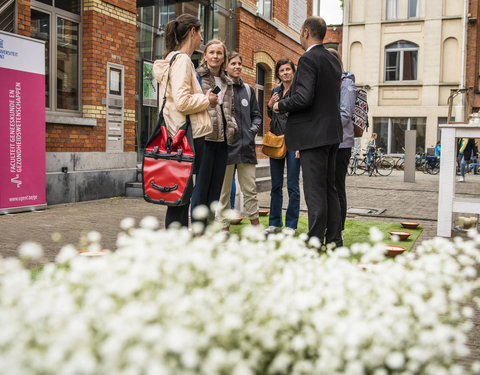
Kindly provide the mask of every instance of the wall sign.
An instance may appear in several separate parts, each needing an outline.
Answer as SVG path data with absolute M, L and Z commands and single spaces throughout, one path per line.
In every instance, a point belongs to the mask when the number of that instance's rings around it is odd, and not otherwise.
M 288 23 L 289 27 L 290 27 L 298 32 L 300 32 L 301 27 L 303 23 L 307 17 L 307 0 L 289 0 L 289 14 Z
M 45 47 L 44 42 L 38 40 L 0 31 L 0 182 L 0 213 L 4 213 L 32 210 L 46 205 L 45 160 Z

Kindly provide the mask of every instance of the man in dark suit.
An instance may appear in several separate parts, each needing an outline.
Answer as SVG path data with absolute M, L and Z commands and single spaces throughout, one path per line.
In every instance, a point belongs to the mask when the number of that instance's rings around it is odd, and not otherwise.
M 304 192 L 308 210 L 309 232 L 309 237 L 317 236 L 322 243 L 328 244 L 333 242 L 338 246 L 342 246 L 340 206 L 335 185 L 335 162 L 338 146 L 342 139 L 342 128 L 339 107 L 339 99 L 341 84 L 341 68 L 337 59 L 325 49 L 322 43 L 326 32 L 326 22 L 320 17 L 309 17 L 304 21 L 300 33 L 301 45 L 306 51 L 299 60 L 297 69 L 292 86 L 290 97 L 274 104 L 273 111 L 289 113 L 287 122 L 285 139 L 288 150 L 300 150 L 300 160 L 303 173 Z

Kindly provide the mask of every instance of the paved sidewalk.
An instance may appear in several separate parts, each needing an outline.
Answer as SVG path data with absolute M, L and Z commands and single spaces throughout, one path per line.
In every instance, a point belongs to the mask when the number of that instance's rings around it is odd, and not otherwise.
M 53 260 L 61 246 L 69 243 L 77 245 L 81 236 L 93 230 L 98 231 L 102 234 L 102 244 L 104 248 L 114 249 L 120 222 L 124 217 L 132 217 L 138 221 L 146 215 L 157 216 L 163 225 L 165 207 L 147 203 L 141 198 L 119 197 L 85 202 L 53 205 L 42 211 L 22 213 L 11 215 L 0 215 L 0 256 L 15 256 L 19 245 L 25 241 L 36 241 L 43 246 L 48 258 Z M 352 219 L 379 221 L 396 223 L 403 219 L 419 221 L 425 228 L 416 244 L 422 240 L 435 237 L 438 199 L 438 177 L 416 172 L 416 183 L 404 183 L 402 172 L 394 171 L 390 177 L 347 176 L 347 186 L 348 206 L 353 207 L 382 208 L 386 210 L 378 216 L 347 215 Z M 480 197 L 480 176 L 468 175 L 466 183 L 456 183 L 456 193 L 463 196 Z M 467 364 L 480 357 L 480 316 L 477 310 L 475 325 L 471 333 L 470 345 L 472 352 Z M 259 193 L 259 207 L 269 208 L 270 192 Z M 302 191 L 301 215 L 306 215 L 306 208 Z M 52 233 L 59 233 L 62 237 L 57 243 L 52 240 Z M 283 197 L 287 197 L 286 188 Z
M 19 245 L 25 241 L 35 241 L 44 246 L 48 259 L 53 259 L 61 246 L 65 244 L 78 244 L 81 235 L 96 230 L 102 234 L 102 244 L 105 248 L 114 249 L 120 222 L 124 217 L 132 217 L 138 221 L 146 215 L 156 216 L 163 223 L 165 212 L 165 207 L 147 203 L 141 198 L 116 197 L 108 199 L 48 206 L 45 210 L 37 212 L 28 212 L 11 215 L 0 215 L 0 231 L 2 235 L 0 243 L 0 256 L 15 256 Z M 402 172 L 394 171 L 390 177 L 347 176 L 347 186 L 348 206 L 357 208 L 361 207 L 386 209 L 383 213 L 377 216 L 369 215 L 348 215 L 349 219 L 369 220 L 395 223 L 404 219 L 419 221 L 425 228 L 417 243 L 424 239 L 435 237 L 438 199 L 438 177 L 416 172 L 416 183 L 404 183 Z M 468 175 L 466 183 L 457 183 L 457 194 L 472 197 L 480 197 L 480 176 Z M 270 196 L 269 192 L 258 193 L 259 207 L 269 208 Z M 301 215 L 307 215 L 306 207 L 302 190 Z M 53 233 L 61 233 L 61 239 L 58 243 L 51 239 Z M 284 189 L 284 197 L 288 196 L 286 189 Z M 283 205 L 286 209 L 286 198 Z

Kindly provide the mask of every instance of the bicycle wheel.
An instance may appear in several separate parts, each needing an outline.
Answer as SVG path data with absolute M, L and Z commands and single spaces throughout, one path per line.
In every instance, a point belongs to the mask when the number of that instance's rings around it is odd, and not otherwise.
M 357 167 L 357 158 L 355 157 L 351 157 L 349 161 L 349 163 L 347 169 L 347 174 L 350 175 L 354 175 L 356 171 Z
M 396 164 L 396 166 L 395 166 L 397 170 L 404 170 L 404 159 L 399 159 Z
M 394 164 L 393 158 L 389 157 L 385 157 L 381 156 L 383 157 L 378 158 L 376 162 L 376 170 L 379 175 L 383 176 L 387 176 L 391 174 L 393 170 Z
M 355 173 L 357 175 L 362 175 L 367 171 L 366 164 L 366 158 L 360 159 L 362 160 L 357 159 L 357 161 Z
M 426 173 L 434 175 L 438 174 L 440 170 L 440 164 L 437 160 L 436 162 L 432 162 L 428 163 L 425 164 L 425 169 Z

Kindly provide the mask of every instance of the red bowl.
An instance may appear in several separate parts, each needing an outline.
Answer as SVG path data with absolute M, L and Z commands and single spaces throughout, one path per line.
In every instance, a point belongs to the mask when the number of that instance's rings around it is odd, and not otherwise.
M 111 253 L 111 251 L 110 250 L 102 249 L 97 251 L 92 251 L 86 250 L 78 251 L 77 255 L 88 257 L 94 257 L 103 256 Z
M 241 223 L 244 217 L 236 217 L 238 218 L 231 219 L 230 222 L 231 225 L 237 225 Z
M 390 257 L 395 257 L 403 253 L 403 252 L 407 250 L 405 247 L 394 245 L 386 245 L 385 254 Z
M 404 241 L 408 239 L 412 234 L 413 233 L 405 231 L 397 230 L 392 230 L 394 231 L 389 231 L 388 233 L 393 236 L 398 236 L 401 241 Z
M 404 228 L 411 229 L 416 229 L 420 224 L 419 222 L 411 221 L 400 221 L 400 223 Z
M 267 216 L 269 213 L 269 209 L 259 209 L 258 212 L 259 212 L 259 216 Z

